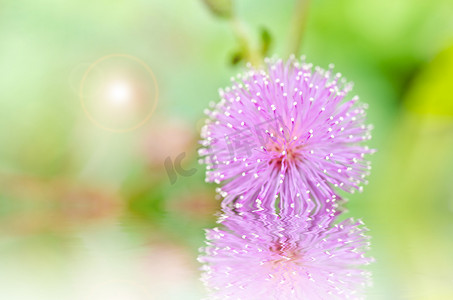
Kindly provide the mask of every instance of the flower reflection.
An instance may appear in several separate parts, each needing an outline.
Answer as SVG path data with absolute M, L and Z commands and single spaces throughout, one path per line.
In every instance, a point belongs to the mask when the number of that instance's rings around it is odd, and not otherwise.
M 242 212 L 225 211 L 219 221 L 221 227 L 208 230 L 206 234 L 208 242 L 199 259 L 203 264 L 203 282 L 209 288 L 211 299 L 362 299 L 363 288 L 370 284 L 370 274 L 361 268 L 374 260 L 364 255 L 369 246 L 368 238 L 365 234 L 366 230 L 362 222 L 349 219 L 335 224 L 335 218 L 328 216 L 311 217 L 297 214 L 280 215 L 266 211 Z

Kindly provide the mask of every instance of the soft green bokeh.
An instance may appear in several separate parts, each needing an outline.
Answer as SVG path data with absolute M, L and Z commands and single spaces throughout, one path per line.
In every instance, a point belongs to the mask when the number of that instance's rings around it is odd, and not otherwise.
M 204 169 L 197 165 L 197 139 L 208 102 L 218 100 L 217 89 L 228 85 L 230 77 L 240 71 L 242 64 L 230 65 L 240 47 L 229 22 L 210 13 L 203 1 L 47 1 L 3 1 L 0 5 L 0 252 L 0 294 L 2 299 L 199 299 L 205 294 L 198 280 L 197 248 L 203 244 L 203 228 L 213 226 L 219 203 L 215 198 L 215 186 L 204 184 Z M 376 284 L 369 291 L 369 299 L 453 299 L 453 171 L 453 2 L 449 0 L 317 0 L 311 1 L 301 52 L 307 55 L 307 60 L 323 67 L 334 62 L 337 70 L 355 83 L 354 92 L 369 105 L 369 120 L 375 127 L 370 145 L 379 151 L 372 157 L 373 169 L 363 193 L 349 195 L 348 216 L 362 218 L 371 230 L 373 255 L 378 261 L 371 267 Z M 98 58 L 114 53 L 122 53 L 139 58 L 151 68 L 158 83 L 159 97 L 157 108 L 148 122 L 136 130 L 124 133 L 107 132 L 90 122 L 80 105 L 79 90 L 84 73 Z M 271 35 L 270 54 L 286 56 L 294 1 L 236 0 L 235 10 L 254 46 L 258 47 L 262 27 Z M 172 186 L 163 163 L 167 157 L 173 158 L 185 151 L 184 168 L 197 170 L 192 177 L 179 176 Z

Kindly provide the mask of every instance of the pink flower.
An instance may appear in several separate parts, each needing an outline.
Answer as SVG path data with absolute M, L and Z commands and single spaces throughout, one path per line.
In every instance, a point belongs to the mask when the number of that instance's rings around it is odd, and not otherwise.
M 203 263 L 202 279 L 209 291 L 209 299 L 239 299 L 248 300 L 287 299 L 363 299 L 363 288 L 370 284 L 370 274 L 360 269 L 374 260 L 365 256 L 364 252 L 368 247 L 367 236 L 363 234 L 367 229 L 361 226 L 361 221 L 346 220 L 338 224 L 334 224 L 334 219 L 328 216 L 320 219 L 311 219 L 297 214 L 283 217 L 273 214 L 264 213 L 260 212 L 235 214 L 227 213 L 221 219 L 222 228 L 207 230 L 207 244 L 198 260 Z
M 286 63 L 278 59 L 266 59 L 266 66 L 262 69 L 254 69 L 250 67 L 243 73 L 232 79 L 232 86 L 220 91 L 221 101 L 212 105 L 213 109 L 205 111 L 209 118 L 202 132 L 202 148 L 199 155 L 205 156 L 202 161 L 207 164 L 207 182 L 225 183 L 220 191 L 224 198 L 223 207 L 233 204 L 237 207 L 272 208 L 279 202 L 280 207 L 298 211 L 325 210 L 332 211 L 339 197 L 336 188 L 351 192 L 362 189 L 360 185 L 366 182 L 365 178 L 370 169 L 369 162 L 364 159 L 364 155 L 373 152 L 362 143 L 371 138 L 370 132 L 371 126 L 365 126 L 365 104 L 359 104 L 357 95 L 351 98 L 346 97 L 353 86 L 341 78 L 341 74 L 332 74 L 332 67 L 327 71 L 307 63 L 290 58 Z

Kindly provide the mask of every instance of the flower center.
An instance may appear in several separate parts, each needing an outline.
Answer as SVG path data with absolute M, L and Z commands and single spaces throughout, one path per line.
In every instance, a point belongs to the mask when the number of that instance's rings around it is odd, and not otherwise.
M 269 248 L 271 249 L 269 249 L 273 255 L 273 259 L 269 260 L 269 262 L 272 266 L 276 267 L 286 263 L 290 261 L 296 262 L 300 260 L 301 258 L 300 252 L 295 249 L 290 245 L 280 242 L 279 242 Z
M 301 151 L 303 147 L 302 145 L 294 145 L 288 144 L 282 145 L 277 143 L 273 143 L 266 146 L 267 151 L 271 153 L 272 157 L 269 164 L 274 164 L 278 167 L 282 167 L 281 166 L 284 160 L 288 163 L 294 163 L 302 161 L 302 156 Z

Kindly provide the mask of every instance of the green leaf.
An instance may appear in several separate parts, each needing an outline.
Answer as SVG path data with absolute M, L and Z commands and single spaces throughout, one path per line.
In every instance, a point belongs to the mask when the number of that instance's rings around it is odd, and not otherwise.
M 406 107 L 411 111 L 419 114 L 428 115 L 434 115 L 453 116 L 453 95 L 452 91 L 453 83 L 453 45 L 452 45 L 437 55 L 416 78 L 406 97 L 405 102 Z

